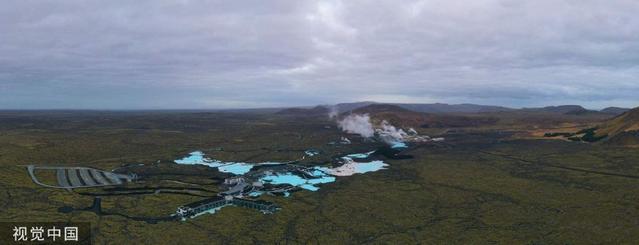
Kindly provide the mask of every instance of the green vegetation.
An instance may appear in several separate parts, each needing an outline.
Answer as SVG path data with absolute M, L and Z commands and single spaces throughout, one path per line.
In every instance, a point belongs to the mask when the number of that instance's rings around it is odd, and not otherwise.
M 575 135 L 575 133 L 557 132 L 559 133 L 546 133 L 545 132 L 544 137 L 560 137 L 558 136 L 565 137 L 571 137 Z
M 596 142 L 607 137 L 607 135 L 596 136 L 596 134 L 595 133 L 598 128 L 596 127 L 594 128 L 585 129 L 577 133 L 578 134 L 584 134 L 581 138 L 581 140 L 588 142 Z
M 290 198 L 266 196 L 265 200 L 281 206 L 283 210 L 271 215 L 264 215 L 254 210 L 228 206 L 214 215 L 206 215 L 183 222 L 162 222 L 151 224 L 116 215 L 99 216 L 90 212 L 60 213 L 57 209 L 64 206 L 81 208 L 90 206 L 93 200 L 91 193 L 103 193 L 102 189 L 86 189 L 73 192 L 42 188 L 32 183 L 22 164 L 84 165 L 109 170 L 127 163 L 143 163 L 151 169 L 154 177 L 124 188 L 201 187 L 198 195 L 206 196 L 215 195 L 219 173 L 201 166 L 174 166 L 171 161 L 194 149 L 200 149 L 222 160 L 249 161 L 285 161 L 299 158 L 305 149 L 314 148 L 323 152 L 319 157 L 305 159 L 302 163 L 310 165 L 330 160 L 334 156 L 372 147 L 353 138 L 354 145 L 331 146 L 326 143 L 339 139 L 341 134 L 331 122 L 316 118 L 312 119 L 253 113 L 153 112 L 112 112 L 55 113 L 34 112 L 30 113 L 0 113 L 0 221 L 91 221 L 96 243 L 124 244 L 137 243 L 170 244 L 208 243 L 247 243 L 340 244 L 344 243 L 439 244 L 587 244 L 591 243 L 628 244 L 638 241 L 639 195 L 639 150 L 554 140 L 516 140 L 490 130 L 478 129 L 471 134 L 458 131 L 446 137 L 446 143 L 415 146 L 405 152 L 415 157 L 407 160 L 388 160 L 390 166 L 387 170 L 344 178 L 325 185 L 318 192 L 296 191 Z M 154 194 L 102 196 L 103 211 L 133 216 L 162 216 L 172 213 L 179 206 L 203 198 L 199 196 L 159 192 Z M 176 183 L 175 179 L 195 184 Z
M 566 138 L 571 141 L 580 142 L 580 141 L 592 143 L 599 141 L 607 137 L 607 135 L 597 136 L 596 133 L 597 127 L 592 127 L 594 128 L 589 128 L 581 130 L 575 133 L 562 132 L 554 133 L 546 133 L 545 132 L 544 137 L 562 137 Z

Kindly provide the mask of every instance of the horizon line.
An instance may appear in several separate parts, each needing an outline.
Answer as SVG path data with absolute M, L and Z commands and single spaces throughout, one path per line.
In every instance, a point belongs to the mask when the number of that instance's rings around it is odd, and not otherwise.
M 262 107 L 247 107 L 225 108 L 0 108 L 0 111 L 221 111 L 244 110 L 270 110 L 294 108 L 304 108 L 320 106 L 333 106 L 341 104 L 367 103 L 380 104 L 389 104 L 400 105 L 404 104 L 425 105 L 461 105 L 491 106 L 496 107 L 502 107 L 508 109 L 526 109 L 563 106 L 580 106 L 588 110 L 594 110 L 599 111 L 608 108 L 618 108 L 631 109 L 636 107 L 631 107 L 615 106 L 613 105 L 600 108 L 588 108 L 578 104 L 562 104 L 527 107 L 515 107 L 503 105 L 480 104 L 468 103 L 443 103 L 439 102 L 431 103 L 404 103 L 388 102 L 366 101 L 358 101 L 354 102 L 342 102 L 335 104 L 324 104 L 304 105 L 284 106 Z

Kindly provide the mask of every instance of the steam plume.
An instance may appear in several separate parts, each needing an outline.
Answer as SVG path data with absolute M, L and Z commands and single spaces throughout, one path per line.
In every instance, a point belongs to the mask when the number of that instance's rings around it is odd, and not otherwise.
M 375 130 L 377 134 L 380 139 L 388 144 L 393 144 L 401 142 L 403 142 L 405 137 L 407 136 L 407 134 L 404 130 L 396 128 L 385 120 L 383 120 L 380 125 L 380 128 L 379 128 Z
M 338 127 L 342 130 L 348 133 L 361 135 L 362 137 L 369 138 L 374 136 L 375 131 L 371 122 L 370 123 L 370 118 L 368 114 L 361 115 L 355 114 L 351 114 L 353 115 L 349 115 L 343 119 L 338 121 Z
M 384 142 L 392 146 L 406 142 L 417 142 L 440 141 L 444 138 L 431 139 L 429 136 L 424 135 L 424 136 L 418 134 L 417 131 L 412 128 L 408 128 L 408 133 L 402 129 L 394 126 L 385 120 L 382 120 L 378 127 L 374 127 L 368 114 L 358 115 L 360 114 L 351 114 L 342 119 L 337 121 L 338 127 L 345 132 L 353 134 L 358 134 L 366 138 L 370 138 L 374 137 L 379 140 Z
M 328 113 L 329 119 L 333 119 L 337 117 L 339 113 L 337 106 L 332 105 L 334 106 L 328 106 L 329 111 Z

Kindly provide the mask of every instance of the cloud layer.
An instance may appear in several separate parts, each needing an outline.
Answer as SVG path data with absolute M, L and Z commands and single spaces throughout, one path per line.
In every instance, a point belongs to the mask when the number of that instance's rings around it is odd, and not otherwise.
M 494 104 L 510 106 L 537 106 L 555 104 L 580 104 L 594 108 L 612 105 L 623 106 L 639 106 L 639 14 L 639 3 L 631 0 L 606 1 L 574 0 L 501 1 L 495 0 L 458 1 L 366 1 L 360 0 L 338 1 L 143 1 L 56 1 L 8 0 L 0 11 L 0 108 L 89 108 L 106 109 L 177 108 L 222 108 L 306 105 L 364 100 L 395 102 L 433 102 Z

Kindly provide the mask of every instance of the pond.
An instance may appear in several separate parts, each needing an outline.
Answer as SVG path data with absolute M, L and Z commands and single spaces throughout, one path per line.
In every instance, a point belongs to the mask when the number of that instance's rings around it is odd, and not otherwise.
M 357 153 L 349 154 L 339 158 L 341 164 L 336 167 L 322 167 L 324 166 L 307 167 L 292 165 L 297 167 L 299 171 L 292 171 L 286 169 L 278 171 L 263 171 L 259 173 L 257 181 L 265 184 L 280 185 L 288 185 L 311 191 L 315 191 L 319 190 L 321 184 L 330 183 L 336 181 L 336 177 L 344 177 L 378 171 L 386 168 L 388 164 L 381 160 L 367 160 L 377 151 L 369 151 L 362 153 Z M 235 175 L 242 176 L 250 172 L 255 166 L 266 165 L 278 165 L 284 163 L 276 162 L 248 163 L 246 162 L 226 162 L 206 157 L 202 151 L 193 151 L 186 157 L 173 161 L 178 164 L 197 165 L 203 165 L 218 169 L 221 172 L 230 173 Z M 319 154 L 319 151 L 312 149 L 304 152 L 305 155 L 312 156 Z M 247 194 L 250 196 L 259 196 L 265 192 L 256 190 Z M 406 148 L 406 143 L 398 143 L 391 146 L 393 148 Z M 283 191 L 284 196 L 289 196 L 289 191 Z

